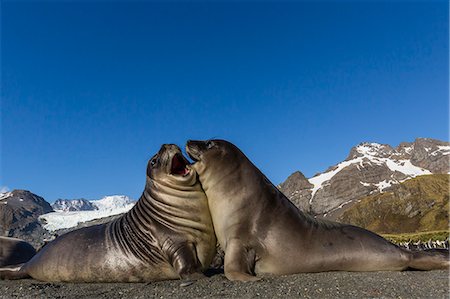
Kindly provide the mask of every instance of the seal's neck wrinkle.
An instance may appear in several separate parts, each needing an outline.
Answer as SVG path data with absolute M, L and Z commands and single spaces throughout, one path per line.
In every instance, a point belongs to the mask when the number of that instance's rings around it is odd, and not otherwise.
M 154 231 L 149 229 L 151 227 L 151 223 L 150 219 L 140 219 L 143 215 L 139 210 L 139 203 L 141 198 L 132 209 L 124 215 L 115 221 L 112 222 L 110 227 L 111 231 L 111 237 L 118 247 L 125 251 L 130 255 L 147 262 L 157 263 L 159 261 L 164 260 L 164 257 L 159 253 L 157 240 L 152 233 Z
M 179 181 L 176 185 L 171 179 L 161 180 L 149 180 L 146 188 L 140 199 L 132 209 L 117 221 L 121 225 L 112 225 L 115 240 L 124 248 L 134 255 L 142 259 L 146 256 L 153 256 L 147 253 L 153 251 L 157 248 L 161 248 L 162 244 L 166 241 L 159 232 L 165 228 L 178 233 L 200 236 L 213 235 L 212 226 L 212 221 L 209 213 L 204 213 L 205 210 L 209 211 L 208 207 L 207 198 L 195 176 L 191 176 L 194 178 L 186 178 L 181 185 Z M 155 258 L 165 258 L 161 256 Z
M 207 201 L 206 196 L 198 183 L 193 186 L 179 185 L 178 186 L 167 184 L 167 182 L 155 181 L 152 189 L 146 189 L 144 195 L 145 199 L 142 203 L 142 205 L 153 220 L 164 226 L 168 227 L 175 230 L 194 228 L 198 230 L 203 231 L 205 227 L 205 219 L 202 219 L 203 216 L 202 209 L 207 209 Z

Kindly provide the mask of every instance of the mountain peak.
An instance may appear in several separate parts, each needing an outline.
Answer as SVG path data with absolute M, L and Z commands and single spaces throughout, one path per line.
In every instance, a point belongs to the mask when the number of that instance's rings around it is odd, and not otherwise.
M 41 197 L 27 190 L 17 189 L 9 192 L 0 193 L 0 203 L 9 207 L 19 208 L 20 207 L 25 206 L 29 207 L 34 206 L 38 206 L 42 208 L 42 212 L 47 213 L 53 211 L 50 205 Z
M 413 142 L 403 142 L 395 148 L 390 145 L 373 142 L 364 142 L 359 144 L 351 149 L 349 155 L 344 161 L 340 162 L 306 181 L 300 172 L 292 174 L 285 182 L 279 185 L 280 190 L 301 209 L 317 215 L 332 215 L 338 210 L 342 210 L 351 205 L 361 197 L 377 192 L 381 192 L 408 179 L 421 175 L 438 174 L 446 174 L 450 172 L 450 143 L 429 138 L 418 138 Z
M 106 196 L 99 200 L 92 200 L 91 203 L 96 206 L 99 210 L 104 210 L 120 208 L 126 207 L 128 205 L 134 202 L 135 201 L 131 199 L 127 196 L 123 195 L 114 195 L 110 196 Z
M 95 206 L 89 201 L 83 198 L 80 199 L 59 199 L 55 201 L 52 205 L 53 209 L 56 211 L 66 212 L 75 211 L 83 211 L 94 210 L 99 209 Z
M 32 240 L 34 234 L 42 230 L 41 225 L 37 222 L 37 218 L 41 215 L 52 212 L 52 206 L 41 197 L 26 190 L 12 190 L 14 191 L 0 194 L 0 230 L 3 234 L 21 238 L 28 241 Z
M 368 156 L 373 157 L 387 157 L 392 154 L 393 150 L 394 150 L 390 145 L 371 142 L 363 142 L 356 146 L 351 149 L 349 156 L 346 160 L 349 160 L 354 159 L 358 157 Z
M 299 171 L 296 171 L 290 175 L 286 180 L 286 181 L 279 185 L 279 188 L 298 189 L 303 189 L 310 188 L 313 186 L 312 185 L 304 175 L 304 174 Z

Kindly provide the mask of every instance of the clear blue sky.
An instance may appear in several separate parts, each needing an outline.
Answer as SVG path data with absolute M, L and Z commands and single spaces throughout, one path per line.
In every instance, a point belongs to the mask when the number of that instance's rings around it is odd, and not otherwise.
M 58 198 L 99 198 L 105 195 L 124 194 L 137 199 L 143 190 L 147 160 L 157 151 L 162 143 L 175 143 L 183 147 L 187 139 L 224 138 L 236 143 L 275 184 L 282 182 L 296 169 L 309 177 L 346 158 L 351 147 L 363 141 L 372 141 L 394 145 L 420 137 L 430 137 L 448 141 L 448 66 L 449 58 L 448 1 L 396 2 L 391 1 L 258 3 L 254 2 L 191 3 L 125 2 L 27 2 L 1 1 L 1 186 L 31 190 L 51 202 Z

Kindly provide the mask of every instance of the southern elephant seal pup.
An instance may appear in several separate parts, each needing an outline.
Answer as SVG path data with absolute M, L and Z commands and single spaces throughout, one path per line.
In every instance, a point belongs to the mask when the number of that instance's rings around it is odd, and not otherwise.
M 0 270 L 0 275 L 7 279 L 30 277 L 41 281 L 88 282 L 140 282 L 184 278 L 197 278 L 203 276 L 202 271 L 208 267 L 216 251 L 216 240 L 207 203 L 207 199 L 199 183 L 196 172 L 191 170 L 186 159 L 176 145 L 163 145 L 157 154 L 148 161 L 146 185 L 144 192 L 134 207 L 120 218 L 108 223 L 79 229 L 60 236 L 45 247 L 18 271 Z
M 30 244 L 20 239 L 0 236 L 0 268 L 5 266 L 21 264 L 26 262 L 30 260 L 36 253 L 35 248 Z
M 187 141 L 186 152 L 195 162 L 192 166 L 197 172 L 203 188 L 208 198 L 209 206 L 217 238 L 225 253 L 224 269 L 226 277 L 231 280 L 249 281 L 259 279 L 253 275 L 262 273 L 289 274 L 305 272 L 338 271 L 362 271 L 403 270 L 409 268 L 424 270 L 445 269 L 449 267 L 448 252 L 411 252 L 400 248 L 374 233 L 359 227 L 332 222 L 316 220 L 298 210 L 252 163 L 235 145 L 223 140 L 210 140 L 206 141 Z

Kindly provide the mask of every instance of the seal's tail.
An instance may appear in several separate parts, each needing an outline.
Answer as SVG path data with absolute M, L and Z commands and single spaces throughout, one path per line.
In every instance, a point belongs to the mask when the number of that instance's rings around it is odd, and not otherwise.
M 445 269 L 449 269 L 450 264 L 449 255 L 449 249 L 428 249 L 430 250 L 418 251 L 412 252 L 412 258 L 409 264 L 410 268 L 418 270 L 428 270 Z
M 20 264 L 8 266 L 0 268 L 0 280 L 14 280 L 19 279 L 30 278 L 30 277 L 23 268 L 24 268 L 25 263 L 21 264 Z

